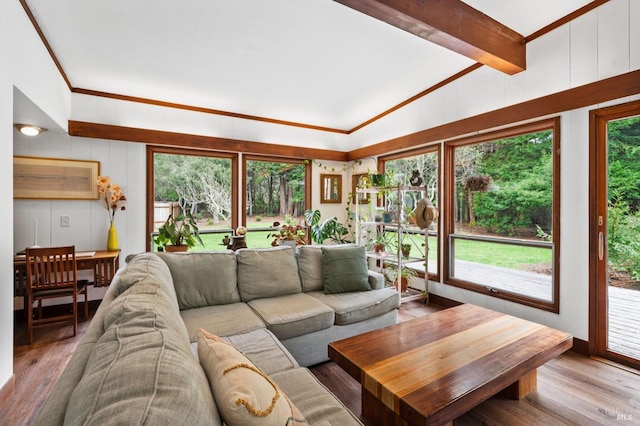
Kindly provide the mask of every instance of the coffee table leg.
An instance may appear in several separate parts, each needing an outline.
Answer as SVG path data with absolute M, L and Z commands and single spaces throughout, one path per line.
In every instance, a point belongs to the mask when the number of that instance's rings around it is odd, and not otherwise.
M 362 388 L 362 417 L 368 421 L 364 423 L 372 425 L 382 425 L 405 426 L 408 424 L 398 416 L 390 409 L 379 400 L 373 394 L 363 387 Z
M 517 381 L 500 392 L 500 394 L 508 398 L 516 400 L 520 400 L 528 395 L 532 392 L 536 390 L 537 386 L 537 368 L 521 378 Z

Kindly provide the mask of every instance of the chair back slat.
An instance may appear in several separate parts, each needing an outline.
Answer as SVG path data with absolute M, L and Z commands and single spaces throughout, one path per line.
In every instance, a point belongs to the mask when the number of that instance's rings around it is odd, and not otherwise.
M 36 290 L 53 289 L 76 286 L 75 278 L 77 275 L 75 257 L 75 246 L 69 246 L 67 247 L 39 248 L 26 248 L 26 254 L 27 276 L 28 287 L 31 291 Z

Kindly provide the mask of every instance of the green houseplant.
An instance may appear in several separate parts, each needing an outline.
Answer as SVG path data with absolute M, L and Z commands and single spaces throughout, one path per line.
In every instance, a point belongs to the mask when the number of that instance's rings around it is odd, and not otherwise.
M 393 284 L 396 288 L 396 289 L 402 293 L 406 292 L 408 287 L 408 283 L 410 279 L 417 276 L 417 274 L 415 270 L 405 267 L 400 268 L 400 274 L 398 274 L 398 269 L 397 265 L 393 264 L 387 264 L 384 271 L 388 280 L 393 282 Z M 400 279 L 400 283 L 398 283 L 398 279 Z
M 157 246 L 159 251 L 166 251 L 170 252 L 185 251 L 195 246 L 199 242 L 204 248 L 204 244 L 199 234 L 199 230 L 196 221 L 190 212 L 181 214 L 176 218 L 171 214 L 158 231 L 158 235 L 153 238 L 153 243 Z
M 384 252 L 386 247 L 391 244 L 391 240 L 389 236 L 385 231 L 383 227 L 377 227 L 376 234 L 375 238 L 372 243 L 374 251 L 377 252 Z
M 321 214 L 319 210 L 310 209 L 305 211 L 304 216 L 306 225 L 311 228 L 311 236 L 314 242 L 318 244 L 323 244 L 325 240 L 330 240 L 336 244 L 345 244 L 350 242 L 348 239 L 349 230 L 345 225 L 339 222 L 335 216 L 327 219 L 321 222 Z

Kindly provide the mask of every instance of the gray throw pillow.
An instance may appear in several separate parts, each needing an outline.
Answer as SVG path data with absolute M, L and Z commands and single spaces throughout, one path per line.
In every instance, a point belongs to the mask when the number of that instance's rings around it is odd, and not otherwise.
M 358 291 L 367 291 L 372 290 L 368 281 L 368 272 L 365 248 L 362 246 L 349 246 L 343 247 L 337 246 L 329 248 L 322 247 L 322 270 L 324 289 L 324 294 L 333 294 Z

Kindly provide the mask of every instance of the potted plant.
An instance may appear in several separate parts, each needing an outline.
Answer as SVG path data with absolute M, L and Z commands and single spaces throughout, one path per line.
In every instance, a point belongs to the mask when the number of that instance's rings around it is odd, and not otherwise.
M 406 267 L 400 268 L 400 274 L 398 274 L 398 269 L 397 265 L 393 264 L 387 264 L 385 267 L 385 272 L 388 279 L 393 282 L 393 284 L 399 292 L 404 293 L 408 290 L 408 283 L 410 279 L 417 276 L 416 272 L 412 269 Z M 400 284 L 398 284 L 398 278 L 400 278 Z
M 410 224 L 414 225 L 416 224 L 415 211 L 412 207 L 407 205 L 404 209 L 404 216 L 407 223 Z
M 384 252 L 386 247 L 389 243 L 388 235 L 384 231 L 384 227 L 377 227 L 376 237 L 373 241 L 373 246 L 374 252 L 379 253 Z
M 304 229 L 301 225 L 289 225 L 285 224 L 278 231 L 268 234 L 266 238 L 274 238 L 271 244 L 272 246 L 285 245 L 289 245 L 293 247 L 306 244 L 306 233 Z M 277 221 L 273 223 L 273 227 L 277 227 L 281 224 Z
M 412 246 L 412 244 L 410 243 L 402 243 L 401 245 L 401 249 L 402 255 L 406 258 L 408 258 L 410 254 Z
M 372 186 L 375 187 L 381 188 L 386 186 L 386 175 L 382 173 L 378 173 L 377 171 L 375 172 L 370 173 L 369 178 Z
M 311 235 L 314 242 L 318 244 L 323 244 L 326 240 L 330 240 L 336 244 L 342 244 L 351 243 L 348 239 L 349 230 L 345 225 L 339 222 L 335 216 L 320 222 L 321 214 L 319 210 L 315 209 L 315 210 L 310 209 L 305 211 L 304 216 L 306 225 L 311 228 Z
M 176 252 L 186 252 L 190 248 L 194 247 L 199 242 L 204 248 L 204 244 L 199 234 L 199 230 L 196 221 L 189 211 L 188 213 L 180 214 L 176 219 L 171 214 L 164 223 L 158 230 L 158 235 L 153 238 L 153 243 L 157 246 L 159 251 Z

